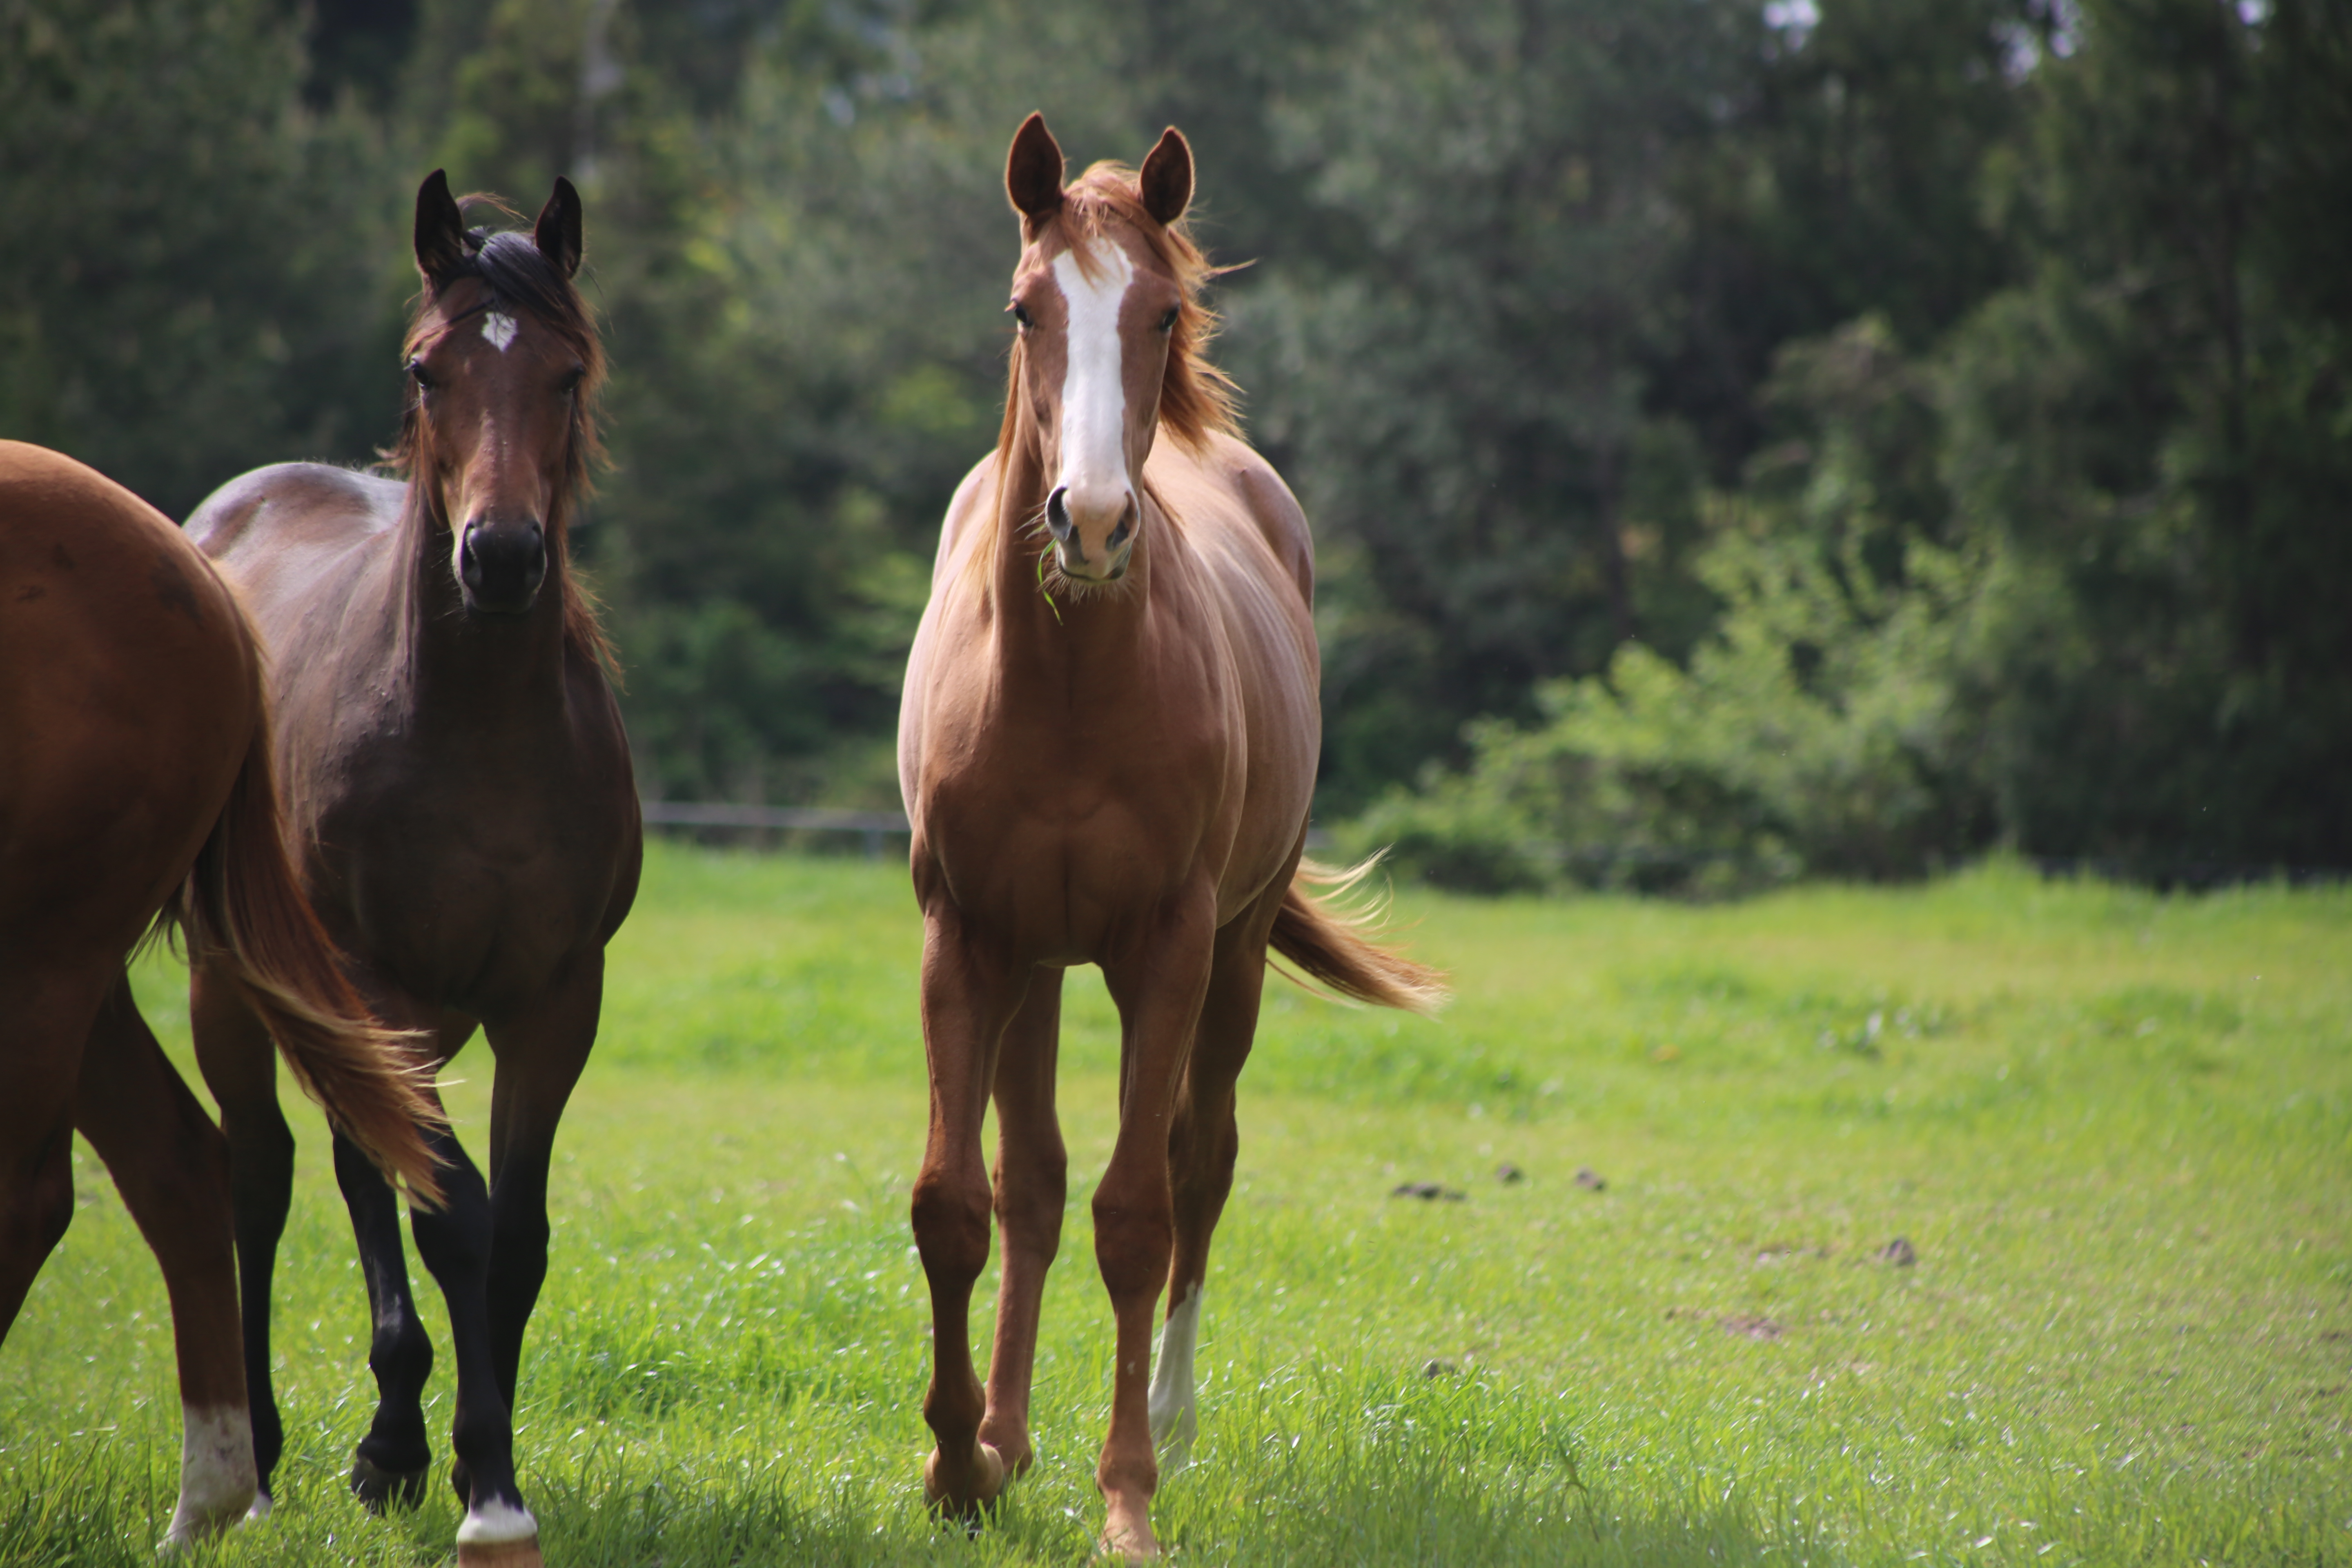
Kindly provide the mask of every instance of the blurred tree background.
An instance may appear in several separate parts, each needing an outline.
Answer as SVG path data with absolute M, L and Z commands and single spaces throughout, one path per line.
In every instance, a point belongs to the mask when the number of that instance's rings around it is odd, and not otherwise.
M 532 212 L 560 172 L 587 198 L 590 289 L 609 331 L 611 468 L 581 531 L 628 670 L 627 710 L 648 795 L 787 804 L 887 805 L 898 678 L 946 497 L 997 431 L 1014 231 L 998 184 L 1010 131 L 1040 107 L 1076 161 L 1139 156 L 1171 121 L 1195 142 L 1203 237 L 1224 261 L 1223 358 L 1246 388 L 1253 436 L 1292 479 L 1320 534 L 1328 727 L 1319 814 L 1441 881 L 1496 889 L 1582 881 L 1706 892 L 1806 875 L 1911 876 L 1995 846 L 2170 880 L 2352 859 L 2352 6 L 2295 0 L 0 0 L 0 432 L 79 455 L 177 515 L 250 465 L 299 456 L 363 463 L 394 431 L 412 191 L 431 167 Z

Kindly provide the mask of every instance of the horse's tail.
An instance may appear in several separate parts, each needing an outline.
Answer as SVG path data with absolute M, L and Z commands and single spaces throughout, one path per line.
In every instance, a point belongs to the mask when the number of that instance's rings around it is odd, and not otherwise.
M 1452 995 L 1446 974 L 1372 941 L 1385 929 L 1384 910 L 1378 907 L 1349 913 L 1334 907 L 1336 901 L 1360 885 L 1382 858 L 1377 853 L 1351 868 L 1331 868 L 1302 858 L 1273 926 L 1270 944 L 1306 973 L 1346 996 L 1371 1004 L 1433 1016 Z M 1306 890 L 1309 885 L 1328 890 L 1321 898 Z
M 297 1080 L 331 1119 L 416 1201 L 437 1206 L 443 1195 L 424 1130 L 446 1119 L 425 1092 L 430 1074 L 406 1049 L 411 1037 L 375 1022 L 338 963 L 337 952 L 299 885 L 286 845 L 272 768 L 270 732 L 265 707 L 226 804 L 180 889 L 158 919 L 176 921 L 187 938 L 191 959 L 220 958 L 276 1042 Z

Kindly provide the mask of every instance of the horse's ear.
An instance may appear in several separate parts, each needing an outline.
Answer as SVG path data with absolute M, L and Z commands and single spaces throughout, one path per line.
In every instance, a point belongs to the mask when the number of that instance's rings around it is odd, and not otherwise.
M 1013 207 L 1029 222 L 1040 221 L 1056 212 L 1062 205 L 1064 155 L 1040 113 L 1033 113 L 1019 129 L 1012 143 L 1006 168 L 1006 191 Z
M 1188 207 L 1193 191 L 1193 163 L 1188 143 L 1181 132 L 1171 125 L 1144 161 L 1139 174 L 1139 192 L 1145 210 L 1163 226 L 1173 224 Z
M 416 200 L 415 248 L 417 264 L 425 279 L 437 285 L 454 272 L 467 258 L 462 211 L 450 191 L 445 171 L 436 169 L 421 184 Z
M 536 220 L 534 242 L 543 257 L 567 279 L 575 275 L 583 256 L 583 226 L 582 205 L 577 191 L 567 177 L 557 175 L 551 195 Z

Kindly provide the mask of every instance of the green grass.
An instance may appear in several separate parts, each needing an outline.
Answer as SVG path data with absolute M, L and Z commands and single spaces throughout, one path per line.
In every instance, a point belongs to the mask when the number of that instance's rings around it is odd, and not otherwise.
M 1200 1463 L 1161 1489 L 1161 1537 L 1191 1563 L 2352 1563 L 2352 892 L 2257 889 L 2193 900 L 2039 879 L 1998 865 L 1921 889 L 1808 889 L 1730 907 L 1401 899 L 1418 952 L 1454 969 L 1462 997 L 1439 1024 L 1328 1005 L 1276 983 L 1243 1097 L 1243 1161 L 1206 1296 Z M 604 1034 L 559 1145 L 552 1270 L 525 1359 L 519 1447 L 552 1563 L 1082 1562 L 1101 1513 L 1090 1479 L 1107 1410 L 1109 1316 L 1092 1263 L 1087 1201 L 1113 1135 L 1114 1018 L 1090 974 L 1072 982 L 1063 1097 L 1075 1179 L 1038 1360 L 1038 1465 L 980 1539 L 933 1530 L 919 1503 L 926 1314 L 904 1212 L 925 1110 L 913 981 L 919 938 L 903 870 L 838 861 L 663 851 L 614 954 Z M 169 1516 L 176 1475 L 177 1407 L 161 1280 L 97 1163 L 81 1152 L 79 1215 L 0 1356 L 0 1563 L 141 1563 Z M 277 1353 L 289 1436 L 278 1517 L 203 1556 L 224 1563 L 435 1563 L 448 1554 L 457 1512 L 442 1485 L 418 1513 L 371 1520 L 340 1485 L 371 1403 L 363 1298 L 317 1121 L 302 1108 L 300 1184 L 281 1261 Z M 478 1151 L 490 1068 L 478 1046 L 455 1066 L 451 1103 Z M 184 1063 L 184 999 L 161 967 L 140 975 L 150 1014 Z M 1460 1202 L 1391 1197 L 1404 1181 L 1441 1182 Z M 451 1385 L 439 1372 L 430 1420 L 446 1434 Z M 1914 1268 L 1878 1260 L 1896 1235 L 1916 1247 Z

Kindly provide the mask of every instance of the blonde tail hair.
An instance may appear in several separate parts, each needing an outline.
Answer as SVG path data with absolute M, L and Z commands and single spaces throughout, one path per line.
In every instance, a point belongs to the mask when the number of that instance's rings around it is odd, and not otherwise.
M 1432 1016 L 1452 996 L 1445 973 L 1414 961 L 1371 940 L 1385 931 L 1385 908 L 1380 905 L 1355 911 L 1339 910 L 1335 904 L 1358 889 L 1379 865 L 1383 856 L 1377 853 L 1350 868 L 1333 868 L 1303 858 L 1275 921 L 1270 944 L 1307 975 L 1343 995 L 1365 1003 Z M 1307 890 L 1309 886 L 1326 890 L 1320 897 Z
M 431 1074 L 406 1048 L 414 1037 L 376 1023 L 341 968 L 334 947 L 301 890 L 282 837 L 282 821 L 271 770 L 269 727 L 265 719 L 257 728 L 228 799 L 181 889 L 158 919 L 177 923 L 187 938 L 191 960 L 222 959 L 306 1092 L 323 1108 L 329 1119 L 415 1201 L 437 1207 L 443 1197 L 425 1129 L 446 1126 L 446 1118 L 426 1094 Z

